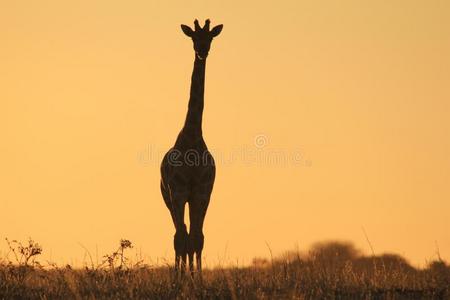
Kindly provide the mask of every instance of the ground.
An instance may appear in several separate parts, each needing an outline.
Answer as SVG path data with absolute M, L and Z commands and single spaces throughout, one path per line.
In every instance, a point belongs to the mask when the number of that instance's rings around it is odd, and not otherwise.
M 315 245 L 308 253 L 288 252 L 281 257 L 270 259 L 255 259 L 252 265 L 245 267 L 220 267 L 204 270 L 202 278 L 196 273 L 194 277 L 177 275 L 171 266 L 150 266 L 141 262 L 132 264 L 125 259 L 123 247 L 111 255 L 106 255 L 105 264 L 76 269 L 68 265 L 63 267 L 54 265 L 44 266 L 30 263 L 26 265 L 4 261 L 0 268 L 0 299 L 212 299 L 385 299 L 450 299 L 450 267 L 440 259 L 433 261 L 424 269 L 413 268 L 405 259 L 397 255 L 363 255 L 347 243 L 334 242 Z

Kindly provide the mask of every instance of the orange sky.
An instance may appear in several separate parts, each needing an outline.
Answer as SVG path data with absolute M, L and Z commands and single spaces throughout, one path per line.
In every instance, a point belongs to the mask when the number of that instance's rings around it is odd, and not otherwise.
M 443 259 L 450 259 L 450 16 L 450 1 L 372 1 L 371 5 L 357 0 L 339 1 L 256 1 L 197 1 L 193 4 L 182 1 L 159 2 L 151 1 L 43 1 L 1 1 L 0 6 L 0 125 L 1 141 L 0 238 L 26 239 L 29 235 L 43 245 L 45 258 L 60 262 L 83 263 L 84 247 L 101 255 L 115 248 L 120 238 L 131 239 L 148 260 L 172 259 L 173 224 L 159 192 L 159 163 L 164 152 L 172 146 L 184 121 L 194 54 L 191 42 L 181 32 L 178 24 L 211 18 L 213 24 L 224 23 L 224 31 L 213 43 L 207 65 L 204 128 L 205 141 L 216 155 L 217 178 L 204 229 L 206 266 L 228 261 L 245 263 L 255 256 L 269 256 L 266 241 L 275 254 L 294 248 L 306 249 L 313 242 L 331 239 L 351 240 L 364 251 L 370 252 L 362 228 L 366 231 L 376 253 L 395 252 L 405 256 L 418 266 L 435 257 L 437 244 Z M 6 243 L 0 242 L 1 255 L 6 252 Z

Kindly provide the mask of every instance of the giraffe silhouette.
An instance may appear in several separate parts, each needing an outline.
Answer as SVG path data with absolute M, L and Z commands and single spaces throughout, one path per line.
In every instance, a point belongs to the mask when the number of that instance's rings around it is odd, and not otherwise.
M 206 20 L 203 28 L 199 25 L 198 20 L 194 20 L 195 30 L 186 25 L 181 25 L 181 29 L 188 37 L 192 38 L 195 54 L 194 66 L 191 81 L 190 96 L 185 124 L 178 136 L 174 146 L 167 152 L 162 161 L 161 168 L 161 192 L 166 205 L 170 212 L 176 231 L 174 237 L 175 261 L 175 270 L 184 273 L 186 269 L 186 260 L 189 256 L 189 268 L 193 276 L 194 270 L 194 253 L 196 259 L 197 271 L 201 273 L 202 253 L 204 242 L 203 225 L 214 183 L 216 170 L 214 160 L 211 154 L 208 150 L 202 134 L 202 117 L 204 105 L 204 92 L 206 60 L 213 38 L 220 34 L 224 25 L 219 25 L 210 30 L 210 21 Z M 190 223 L 189 234 L 184 222 L 185 204 L 189 204 L 189 219 Z

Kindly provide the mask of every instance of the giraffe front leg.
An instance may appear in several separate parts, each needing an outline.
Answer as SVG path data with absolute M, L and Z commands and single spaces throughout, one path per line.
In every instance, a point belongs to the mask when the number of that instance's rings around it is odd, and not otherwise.
M 188 246 L 189 248 L 188 253 L 189 251 L 190 267 L 191 274 L 193 277 L 194 273 L 194 266 L 193 264 L 194 256 L 195 254 L 196 262 L 196 270 L 199 275 L 201 275 L 202 265 L 202 253 L 204 242 L 204 236 L 202 230 L 199 228 L 191 227 L 191 229 L 189 233 L 189 239 Z
M 194 275 L 194 255 L 196 259 L 197 270 L 200 274 L 201 268 L 201 253 L 203 248 L 204 238 L 203 233 L 198 231 L 195 227 L 191 227 L 189 234 L 188 241 L 188 250 L 189 264 L 189 268 L 192 278 Z
M 202 254 L 203 246 L 205 239 L 202 232 L 200 232 L 197 238 L 197 250 L 195 253 L 195 257 L 197 261 L 197 271 L 200 275 L 202 272 Z
M 196 258 L 197 270 L 200 275 L 201 275 L 202 267 L 202 252 L 204 241 L 204 237 L 202 233 L 201 234 L 201 241 L 199 241 L 199 245 L 196 252 Z
M 189 268 L 191 276 L 192 278 L 194 275 L 194 254 L 191 250 L 191 247 L 189 245 L 189 239 L 188 241 L 188 252 L 189 264 Z
M 181 273 L 183 276 L 186 272 L 187 258 L 187 247 L 186 242 L 188 238 L 188 237 L 186 234 L 185 241 L 185 249 L 182 255 L 181 256 Z
M 189 204 L 190 225 L 188 247 L 188 251 L 191 259 L 193 260 L 194 254 L 196 258 L 197 271 L 200 275 L 202 266 L 202 252 L 204 244 L 203 225 L 206 212 L 209 202 L 209 195 L 198 195 L 197 197 L 193 197 Z M 193 273 L 193 265 L 191 271 Z
M 185 200 L 186 198 L 184 194 L 180 193 L 174 193 L 170 192 L 170 193 L 167 205 L 171 212 L 176 231 L 174 237 L 175 263 L 175 270 L 178 275 L 179 270 L 183 274 L 185 270 L 186 264 L 187 248 L 188 234 L 186 226 L 184 222 Z
M 178 253 L 175 253 L 175 264 L 174 269 L 175 267 L 175 273 L 178 274 L 180 265 L 180 255 L 179 257 Z
M 180 228 L 178 228 L 175 234 L 174 238 L 175 260 L 175 270 L 177 274 L 180 270 L 182 274 L 185 272 L 186 266 L 187 247 L 188 235 L 187 231 L 186 226 L 184 223 Z

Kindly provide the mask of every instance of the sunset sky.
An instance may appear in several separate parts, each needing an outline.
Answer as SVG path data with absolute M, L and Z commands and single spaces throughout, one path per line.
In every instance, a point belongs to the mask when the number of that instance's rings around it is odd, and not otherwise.
M 213 42 L 207 62 L 205 105 L 203 129 L 205 140 L 218 162 L 216 181 L 205 223 L 205 264 L 210 267 L 220 263 L 249 263 L 254 256 L 269 257 L 268 244 L 275 255 L 293 249 L 306 250 L 314 242 L 329 240 L 349 240 L 366 253 L 371 253 L 364 230 L 376 253 L 393 252 L 404 256 L 419 267 L 435 257 L 438 248 L 443 259 L 450 260 L 450 1 L 364 1 L 163 1 L 41 1 L 0 1 L 0 183 L 0 258 L 8 253 L 5 238 L 25 240 L 30 236 L 44 246 L 43 258 L 61 263 L 82 264 L 85 260 L 85 248 L 99 256 L 114 250 L 121 238 L 130 239 L 148 261 L 173 260 L 173 224 L 159 191 L 159 167 L 162 156 L 173 144 L 185 118 L 194 54 L 191 41 L 181 32 L 180 24 L 193 25 L 193 20 L 211 18 L 212 25 L 225 24 L 222 33 Z

